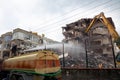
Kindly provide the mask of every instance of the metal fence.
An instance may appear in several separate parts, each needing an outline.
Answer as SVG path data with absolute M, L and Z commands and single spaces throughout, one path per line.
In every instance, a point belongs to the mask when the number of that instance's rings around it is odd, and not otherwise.
M 71 68 L 62 68 L 62 80 L 120 80 L 120 69 L 85 69 Z

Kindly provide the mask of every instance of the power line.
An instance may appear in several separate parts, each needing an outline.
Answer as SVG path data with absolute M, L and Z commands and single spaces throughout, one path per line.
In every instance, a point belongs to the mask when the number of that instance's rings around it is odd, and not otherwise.
M 109 1 L 108 1 L 104 3 L 101 4 L 103 4 L 113 1 L 111 0 Z M 49 25 L 54 24 L 54 23 L 58 23 L 58 21 L 50 24 L 47 24 Z M 68 17 L 66 18 L 64 19 L 66 19 L 70 18 Z M 46 26 L 48 25 L 44 25 L 43 26 L 43 27 Z M 36 31 L 38 29 L 37 27 Z M 91 5 L 90 2 L 89 4 Z M 64 20 L 63 18 L 62 20 Z M 97 6 L 98 6 L 98 5 L 97 4 Z M 93 8 L 94 8 L 94 7 L 93 6 Z M 75 15 L 76 15 L 76 14 L 75 13 Z M 73 16 L 74 16 L 74 15 L 73 14 Z M 70 15 L 70 17 L 71 17 L 71 16 Z M 50 21 L 50 20 L 49 19 L 49 21 Z M 61 20 L 60 19 L 60 21 L 61 21 Z
M 55 25 L 57 23 L 61 22 L 66 19 L 69 19 L 69 17 L 74 17 L 76 15 L 80 14 L 80 12 L 78 13 L 68 17 L 56 22 L 46 25 L 42 26 L 45 28 L 43 29 L 48 28 L 44 26 Z M 106 2 L 105 2 L 101 4 L 91 8 L 89 8 L 91 11 L 92 8 L 96 8 L 100 6 L 109 2 L 111 2 L 111 0 Z M 81 13 L 86 13 L 82 11 Z M 86 11 L 86 10 L 85 9 L 85 11 Z
M 94 3 L 95 1 L 96 0 L 91 0 L 93 1 L 86 3 L 88 4 L 81 5 L 81 7 L 77 7 L 67 12 L 61 16 L 59 16 L 52 18 L 48 20 L 43 23 L 42 24 L 43 24 L 52 20 L 55 20 L 56 18 L 63 17 L 66 15 L 67 15 L 74 11 L 84 7 L 85 6 L 90 4 L 90 5 Z M 37 26 L 41 26 L 41 24 L 39 25 Z M 35 30 L 37 30 L 36 28 Z
M 45 30 L 47 30 L 45 29 L 49 27 L 45 27 L 41 29 L 43 30 L 41 31 Z M 51 25 L 55 25 L 57 23 L 51 23 L 53 24 L 50 24 L 47 26 Z M 61 21 L 57 22 L 58 23 L 63 21 Z M 104 3 L 109 3 L 107 2 L 106 2 Z M 75 17 L 74 15 L 73 17 Z M 51 28 L 50 26 L 49 28 Z M 99 7 L 99 6 L 98 5 L 98 7 Z M 97 7 L 96 6 L 96 8 L 97 8 Z

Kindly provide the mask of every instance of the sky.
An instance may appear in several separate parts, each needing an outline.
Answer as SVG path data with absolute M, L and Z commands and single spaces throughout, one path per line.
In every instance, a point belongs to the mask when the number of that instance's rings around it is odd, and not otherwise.
M 112 17 L 113 20 L 116 28 L 116 30 L 120 35 L 120 0 L 0 0 L 0 35 L 1 35 L 7 32 L 13 31 L 13 29 L 20 28 L 29 31 L 37 32 L 39 35 L 44 34 L 45 34 L 45 36 L 52 39 L 56 41 L 61 41 L 65 38 L 64 37 L 62 34 L 62 27 L 67 26 L 65 25 L 76 21 L 82 18 L 93 18 L 96 14 L 97 16 L 100 12 L 104 12 L 105 16 L 108 17 Z

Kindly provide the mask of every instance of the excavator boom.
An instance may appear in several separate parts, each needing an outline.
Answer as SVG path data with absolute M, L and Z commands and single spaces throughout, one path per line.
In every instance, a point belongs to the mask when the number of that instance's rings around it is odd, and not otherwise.
M 116 43 L 120 50 L 120 38 L 114 27 L 110 22 L 105 16 L 103 12 L 99 13 L 101 14 L 95 16 L 92 21 L 88 27 L 85 31 L 86 34 L 94 24 L 98 19 L 107 27 L 109 32 Z

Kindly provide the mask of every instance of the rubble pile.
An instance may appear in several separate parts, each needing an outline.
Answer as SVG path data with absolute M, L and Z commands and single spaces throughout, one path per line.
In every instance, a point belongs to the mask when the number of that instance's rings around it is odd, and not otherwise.
M 69 67 L 73 68 L 71 67 L 81 68 L 85 68 L 86 66 L 85 61 L 85 57 L 84 56 L 80 56 L 76 58 L 76 57 L 69 56 L 65 58 L 65 67 Z
M 91 68 L 99 68 L 99 65 L 102 64 L 102 67 L 105 68 L 114 68 L 114 63 L 112 62 L 111 64 L 111 60 L 114 58 L 110 57 L 107 57 L 107 58 L 104 56 L 102 56 L 98 54 L 99 55 L 95 54 L 94 55 L 92 54 L 87 56 L 89 57 L 88 60 L 88 67 Z

